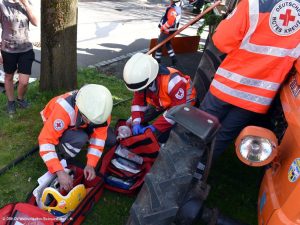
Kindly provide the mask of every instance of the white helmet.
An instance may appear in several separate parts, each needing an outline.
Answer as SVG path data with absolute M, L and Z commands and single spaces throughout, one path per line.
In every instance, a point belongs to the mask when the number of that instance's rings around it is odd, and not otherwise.
M 146 54 L 141 53 L 137 53 L 131 57 L 127 62 L 125 65 L 123 72 L 123 77 L 126 87 L 131 91 L 138 91 L 143 89 L 147 87 L 157 76 L 159 68 L 159 66 L 156 60 L 151 56 Z
M 95 124 L 101 124 L 107 121 L 107 120 L 111 114 L 113 103 L 112 96 L 109 90 L 105 87 L 101 85 L 93 84 L 89 84 L 84 86 L 78 91 L 76 98 L 76 104 L 80 112 L 81 113 L 90 121 Z

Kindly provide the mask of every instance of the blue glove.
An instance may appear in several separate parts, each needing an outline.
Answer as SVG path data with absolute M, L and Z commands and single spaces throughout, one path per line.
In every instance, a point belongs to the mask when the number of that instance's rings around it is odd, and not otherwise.
M 141 133 L 143 133 L 142 129 L 143 131 L 143 126 L 142 126 L 139 124 L 135 124 L 134 126 L 133 124 L 132 131 L 133 135 L 143 134 Z
M 146 130 L 147 129 L 151 129 L 153 133 L 154 131 L 155 133 L 156 129 L 153 125 L 150 125 L 142 128 L 142 132 L 143 134 Z

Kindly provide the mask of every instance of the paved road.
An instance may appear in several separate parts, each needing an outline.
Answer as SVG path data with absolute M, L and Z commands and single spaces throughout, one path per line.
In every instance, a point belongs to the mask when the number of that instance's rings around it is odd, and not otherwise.
M 78 7 L 78 28 L 77 41 L 78 67 L 85 67 L 123 55 L 133 52 L 148 48 L 149 40 L 158 36 L 159 32 L 157 25 L 165 8 L 166 1 L 162 0 L 152 0 L 148 1 L 142 0 L 131 1 L 117 0 L 113 1 L 97 0 L 79 0 Z M 37 42 L 40 40 L 40 28 L 33 27 L 30 34 L 32 41 Z M 195 35 L 198 26 L 197 24 L 183 31 L 183 35 Z M 186 23 L 194 17 L 188 11 L 184 11 L 181 25 Z M 39 77 L 40 73 L 40 65 L 34 62 L 33 69 L 33 77 Z M 40 48 L 35 47 L 36 59 L 40 61 Z M 40 6 L 35 4 L 35 8 L 38 10 Z

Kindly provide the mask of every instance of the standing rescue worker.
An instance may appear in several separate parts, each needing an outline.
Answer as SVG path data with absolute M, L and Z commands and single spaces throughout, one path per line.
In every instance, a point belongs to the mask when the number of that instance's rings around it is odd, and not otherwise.
M 213 41 L 216 47 L 222 52 L 227 53 L 226 57 L 219 67 L 211 84 L 210 88 L 201 105 L 202 109 L 207 112 L 218 117 L 222 125 L 216 137 L 216 141 L 214 151 L 214 157 L 219 156 L 238 134 L 256 114 L 265 114 L 268 110 L 276 94 L 291 68 L 294 62 L 300 55 L 300 0 L 283 0 L 279 1 L 263 0 L 241 0 L 236 9 L 224 20 L 219 24 L 213 37 Z
M 73 158 L 78 154 L 83 146 L 89 141 L 87 156 L 87 163 L 84 169 L 84 175 L 88 181 L 95 178 L 95 168 L 102 154 L 107 137 L 108 128 L 111 118 L 111 114 L 113 103 L 112 97 L 110 92 L 105 86 L 94 84 L 89 84 L 84 86 L 78 91 L 69 92 L 51 99 L 41 113 L 44 124 L 39 136 L 40 155 L 51 173 L 56 173 L 61 188 L 68 190 L 72 189 L 73 181 L 69 174 L 65 172 L 60 160 Z
M 149 128 L 159 136 L 160 135 L 170 130 L 174 124 L 174 121 L 166 117 L 166 114 L 171 107 L 183 104 L 189 104 L 194 105 L 196 101 L 196 90 L 192 86 L 192 82 L 189 76 L 183 74 L 178 70 L 160 65 L 157 62 L 152 56 L 140 53 L 137 53 L 130 58 L 125 65 L 123 73 L 123 78 L 126 86 L 130 91 L 134 91 L 134 96 L 131 108 L 132 122 L 131 120 L 134 135 L 144 133 L 147 128 Z M 154 121 L 152 125 L 144 127 L 142 124 L 146 123 L 158 116 L 160 113 L 164 113 Z
M 161 20 L 158 27 L 160 28 L 160 34 L 158 40 L 158 44 L 165 40 L 166 39 L 177 30 L 180 22 L 181 16 L 181 1 L 179 0 L 171 0 L 171 5 L 166 9 L 165 13 L 161 19 Z M 175 66 L 177 62 L 177 59 L 174 51 L 171 44 L 171 41 L 168 41 L 165 45 L 167 49 L 168 54 L 172 61 L 172 65 Z M 160 62 L 161 64 L 162 52 L 162 47 L 155 52 L 155 58 L 159 64 Z

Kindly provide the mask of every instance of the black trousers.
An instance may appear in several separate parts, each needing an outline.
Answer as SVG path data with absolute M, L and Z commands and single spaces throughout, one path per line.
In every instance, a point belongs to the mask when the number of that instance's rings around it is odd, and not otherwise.
M 169 41 L 164 45 L 166 46 L 169 57 L 173 59 L 176 57 L 175 54 L 175 53 L 172 46 L 171 41 Z M 160 63 L 162 55 L 162 47 L 160 47 L 155 53 L 155 59 Z M 166 34 L 162 32 L 161 32 L 158 38 L 158 44 L 160 43 L 166 39 L 170 36 L 170 34 Z
M 218 132 L 216 136 L 216 140 L 214 148 L 214 158 L 218 158 L 224 151 L 228 146 L 237 136 L 244 127 L 248 125 L 251 120 L 257 116 L 257 113 L 243 109 L 220 100 L 208 91 L 203 100 L 199 108 L 217 117 L 221 123 L 221 127 Z
M 69 129 L 65 131 L 60 139 L 59 143 L 56 147 L 59 158 L 68 160 L 75 157 L 75 156 L 79 154 L 81 150 L 88 141 L 89 137 L 88 133 L 84 130 L 80 129 L 76 130 Z M 110 148 L 116 144 L 116 137 L 112 129 L 109 126 L 107 134 L 107 138 L 105 142 L 105 148 Z

